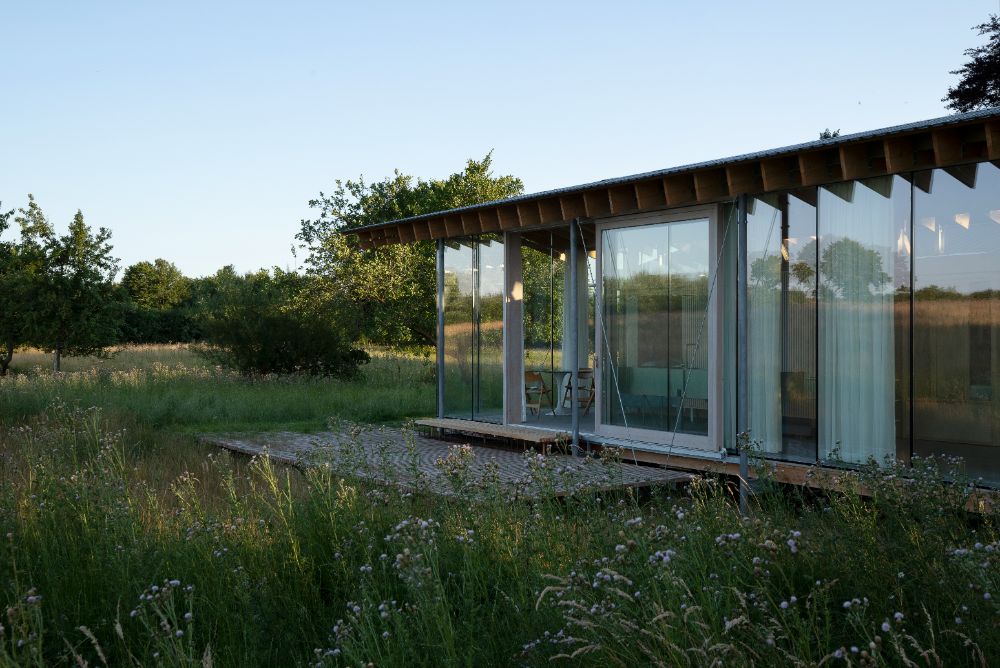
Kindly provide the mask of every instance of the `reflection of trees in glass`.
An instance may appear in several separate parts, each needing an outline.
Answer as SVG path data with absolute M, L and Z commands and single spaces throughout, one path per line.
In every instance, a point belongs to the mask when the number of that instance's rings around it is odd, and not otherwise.
M 883 292 L 892 279 L 883 269 L 882 255 L 877 251 L 869 248 L 855 240 L 845 238 L 832 242 L 823 249 L 820 261 L 820 275 L 824 283 L 823 287 L 829 292 L 829 296 L 834 298 L 838 297 L 848 300 L 857 300 Z

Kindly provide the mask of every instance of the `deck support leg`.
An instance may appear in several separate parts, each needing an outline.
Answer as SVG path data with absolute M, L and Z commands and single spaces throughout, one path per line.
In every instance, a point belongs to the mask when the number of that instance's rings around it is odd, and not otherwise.
M 741 515 L 746 516 L 748 503 L 749 487 L 748 453 L 747 453 L 749 425 L 748 378 L 748 311 L 747 224 L 747 195 L 738 196 L 737 211 L 738 248 L 737 275 L 737 407 L 737 444 L 739 448 L 739 503 Z
M 580 456 L 579 437 L 579 361 L 578 288 L 577 265 L 578 241 L 577 237 L 579 225 L 578 219 L 570 221 L 568 263 L 570 294 L 566 296 L 569 301 L 568 318 L 569 322 L 564 324 L 563 331 L 569 334 L 568 358 L 571 374 L 571 413 L 572 435 L 571 449 L 573 456 Z
M 436 356 L 437 378 L 437 418 L 444 418 L 445 409 L 444 402 L 445 364 L 445 329 L 444 306 L 444 279 L 445 275 L 444 264 L 444 240 L 438 238 L 436 252 L 436 276 L 437 280 L 436 293 L 437 325 Z

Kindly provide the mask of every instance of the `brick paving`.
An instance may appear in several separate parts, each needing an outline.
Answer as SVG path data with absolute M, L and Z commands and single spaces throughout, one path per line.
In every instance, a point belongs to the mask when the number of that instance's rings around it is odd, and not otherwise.
M 513 496 L 564 495 L 585 489 L 605 489 L 628 486 L 672 485 L 689 481 L 690 474 L 658 467 L 577 457 L 561 454 L 542 454 L 481 445 L 472 446 L 461 440 L 449 442 L 398 429 L 349 426 L 340 431 L 306 434 L 291 432 L 271 432 L 251 434 L 215 434 L 202 436 L 202 441 L 236 452 L 252 456 L 266 454 L 275 461 L 296 466 L 325 466 L 340 474 L 394 484 L 409 489 L 425 489 L 442 494 L 481 489 L 494 484 L 505 487 Z

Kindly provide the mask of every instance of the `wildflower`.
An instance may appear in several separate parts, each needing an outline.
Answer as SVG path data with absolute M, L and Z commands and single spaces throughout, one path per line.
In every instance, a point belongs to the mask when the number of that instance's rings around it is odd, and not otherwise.
M 175 632 L 175 636 L 178 638 L 180 638 L 184 636 L 184 631 L 179 629 Z
M 884 621 L 881 626 L 882 631 L 885 632 L 889 632 L 891 628 L 889 623 L 888 621 Z
M 169 581 L 170 586 L 175 587 L 180 586 L 181 582 L 179 581 L 181 580 L 173 579 Z
M 984 600 L 991 600 L 991 595 L 989 592 L 985 592 L 983 595 Z
M 902 621 L 904 617 L 903 613 L 897 611 L 894 615 L 894 618 L 896 622 L 900 622 Z
M 783 609 L 788 609 L 789 605 L 788 601 L 782 601 L 780 604 L 780 608 Z
M 184 618 L 186 621 L 192 621 L 194 615 L 190 612 L 186 612 L 188 613 L 185 613 Z

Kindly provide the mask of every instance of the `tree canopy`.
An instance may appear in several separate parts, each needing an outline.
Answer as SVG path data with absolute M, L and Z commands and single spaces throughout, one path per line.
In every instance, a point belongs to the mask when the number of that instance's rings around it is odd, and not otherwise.
M 429 242 L 391 245 L 372 250 L 362 250 L 354 236 L 342 233 L 357 227 L 510 197 L 523 192 L 522 180 L 509 175 L 495 176 L 492 172 L 492 155 L 488 154 L 481 160 L 468 159 L 465 169 L 441 180 L 415 179 L 398 171 L 391 177 L 369 184 L 364 179 L 336 181 L 332 194 L 322 193 L 308 204 L 318 212 L 314 219 L 303 220 L 297 238 L 308 252 L 307 271 L 318 279 L 307 286 L 308 299 L 315 303 L 340 305 L 338 311 L 356 337 L 379 343 L 433 343 L 435 339 L 435 299 L 436 287 L 434 245 Z
M 961 76 L 959 83 L 949 89 L 948 94 L 941 100 L 947 103 L 947 107 L 957 112 L 966 112 L 978 109 L 1000 106 L 1000 15 L 990 15 L 988 21 L 973 28 L 980 35 L 988 35 L 987 44 L 968 49 L 964 53 L 970 60 L 961 68 L 950 73 Z

